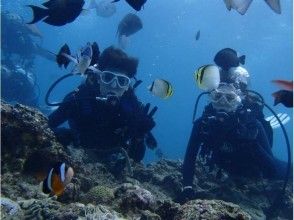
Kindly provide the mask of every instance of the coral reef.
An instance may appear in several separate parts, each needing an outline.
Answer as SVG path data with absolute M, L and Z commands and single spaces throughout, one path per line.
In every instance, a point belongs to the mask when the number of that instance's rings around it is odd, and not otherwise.
M 142 220 L 215 219 L 252 219 L 260 220 L 265 219 L 273 199 L 281 191 L 282 180 L 253 179 L 238 177 L 232 177 L 225 173 L 221 177 L 217 175 L 216 169 L 210 170 L 199 160 L 195 167 L 195 177 L 194 181 L 196 198 L 182 205 L 175 202 L 182 189 L 182 177 L 181 173 L 182 161 L 162 160 L 146 166 L 130 161 L 134 175 L 128 176 L 123 171 L 121 176 L 116 176 L 109 168 L 105 162 L 95 158 L 95 154 L 89 150 L 74 146 L 63 147 L 56 140 L 53 133 L 48 127 L 46 118 L 37 110 L 20 105 L 12 106 L 1 102 L 2 129 L 1 194 L 1 219 L 97 219 L 106 220 L 111 219 L 116 220 L 131 219 Z M 71 183 L 67 185 L 64 193 L 57 198 L 49 197 L 41 192 L 39 188 L 40 179 L 38 174 L 39 168 L 46 169 L 57 161 L 63 161 L 71 165 L 75 171 L 75 175 Z M 279 203 L 278 212 L 272 219 L 292 219 L 293 198 L 292 193 L 292 181 L 290 181 L 286 190 L 286 194 Z
M 83 199 L 82 197 L 82 202 L 88 204 L 86 203 L 99 204 L 111 204 L 114 198 L 114 194 L 113 189 L 110 188 L 106 186 L 100 185 L 99 185 L 90 189 L 90 191 L 84 195 Z
M 20 207 L 17 202 L 15 202 L 12 200 L 8 198 L 3 197 L 0 199 L 1 209 L 1 219 L 6 218 L 20 218 L 22 215 L 22 211 Z
M 115 197 L 120 199 L 121 201 L 119 206 L 122 211 L 126 211 L 137 209 L 142 210 L 151 209 L 149 210 L 154 210 L 154 208 L 156 201 L 155 197 L 153 196 L 151 192 L 145 189 L 144 189 L 137 185 L 134 185 L 130 183 L 125 183 L 120 186 L 116 189 L 114 193 Z
M 47 171 L 53 163 L 60 160 L 66 160 L 66 154 L 61 145 L 57 142 L 53 133 L 48 126 L 46 117 L 36 109 L 30 108 L 20 104 L 13 106 L 6 104 L 1 100 L 1 154 L 2 158 L 1 163 L 1 173 L 4 173 L 8 171 L 13 172 L 17 171 L 20 172 L 41 172 L 42 170 Z M 35 170 L 37 168 L 40 170 Z
M 183 205 L 180 210 L 175 217 L 174 220 L 179 220 L 183 219 L 187 220 L 206 219 L 214 220 L 225 219 L 251 220 L 251 219 L 250 215 L 243 211 L 241 209 L 239 206 L 232 203 L 228 203 L 220 200 L 192 200 Z

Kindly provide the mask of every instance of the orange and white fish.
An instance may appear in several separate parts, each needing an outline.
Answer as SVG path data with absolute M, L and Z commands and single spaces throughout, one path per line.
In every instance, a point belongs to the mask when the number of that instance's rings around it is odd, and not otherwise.
M 282 80 L 272 80 L 272 82 L 278 85 L 286 90 L 291 91 L 293 91 L 293 79 L 292 81 Z
M 48 194 L 59 196 L 64 192 L 65 188 L 71 181 L 73 177 L 74 173 L 73 168 L 69 167 L 64 163 L 59 162 L 52 168 L 50 170 L 44 181 L 41 182 L 41 185 L 43 193 Z

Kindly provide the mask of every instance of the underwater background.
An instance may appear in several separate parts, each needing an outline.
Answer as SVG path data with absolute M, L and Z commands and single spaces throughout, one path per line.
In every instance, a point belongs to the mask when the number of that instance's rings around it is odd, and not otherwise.
M 203 65 L 213 63 L 214 56 L 221 49 L 228 47 L 235 49 L 241 55 L 246 55 L 246 61 L 244 66 L 250 74 L 250 88 L 262 94 L 266 103 L 272 107 L 278 113 L 288 113 L 291 117 L 290 122 L 285 125 L 291 144 L 293 139 L 293 119 L 292 110 L 280 105 L 273 107 L 273 98 L 270 94 L 280 89 L 270 81 L 276 79 L 293 80 L 293 0 L 285 0 L 281 1 L 282 15 L 274 14 L 263 1 L 253 1 L 246 14 L 242 16 L 235 11 L 227 11 L 224 2 L 219 0 L 148 0 L 143 9 L 136 13 L 141 19 L 143 23 L 143 29 L 131 37 L 130 42 L 126 49 L 126 53 L 139 59 L 137 78 L 144 81 L 137 89 L 138 98 L 144 103 L 148 102 L 160 108 L 155 115 L 156 127 L 152 130 L 166 159 L 183 159 L 192 126 L 192 114 L 196 98 L 202 91 L 196 86 L 193 74 L 196 69 Z M 111 45 L 117 45 L 116 31 L 119 22 L 128 12 L 136 12 L 123 1 L 116 3 L 117 11 L 112 17 L 106 18 L 98 17 L 93 9 L 88 15 L 80 16 L 73 22 L 61 27 L 51 26 L 41 22 L 37 23 L 37 26 L 44 36 L 43 40 L 39 40 L 42 47 L 56 53 L 65 42 L 75 51 L 88 42 L 97 41 L 101 51 Z M 50 85 L 59 77 L 69 72 L 69 70 L 61 69 L 53 62 L 37 56 L 35 60 L 34 72 L 37 76 L 38 83 L 41 90 L 39 101 L 41 106 L 45 106 L 44 97 Z M 156 78 L 162 78 L 171 82 L 174 89 L 174 95 L 166 101 L 153 96 L 148 92 L 147 87 Z M 29 22 L 32 16 L 30 9 L 24 6 L 30 4 L 41 4 L 36 0 L 21 0 L 13 1 L 3 0 L 1 4 L 1 12 L 6 10 L 20 14 Z M 62 100 L 66 94 L 75 88 L 84 80 L 80 77 L 71 77 L 57 86 L 50 99 L 56 101 Z M 274 143 L 273 152 L 279 159 L 286 160 L 286 144 L 281 128 L 274 129 Z M 149 150 L 143 160 L 147 163 L 157 160 L 154 152 Z M 198 117 L 207 103 L 206 97 L 201 99 L 197 112 Z M 195 37 L 198 30 L 202 31 L 200 38 L 197 42 Z M 272 115 L 268 110 L 263 111 L 266 116 Z M 85 9 L 90 2 L 86 0 Z

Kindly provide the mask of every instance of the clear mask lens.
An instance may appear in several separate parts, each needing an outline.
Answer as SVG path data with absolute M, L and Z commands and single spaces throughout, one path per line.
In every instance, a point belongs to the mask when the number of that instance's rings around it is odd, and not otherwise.
M 214 108 L 218 110 L 223 110 L 228 112 L 233 111 L 235 111 L 237 108 L 241 103 L 241 99 L 239 95 L 238 96 L 237 91 L 232 85 L 228 84 L 229 85 L 222 85 L 217 89 L 211 92 L 210 95 L 211 101 Z
M 115 79 L 116 81 L 118 86 L 122 88 L 127 88 L 129 86 L 131 81 L 130 78 L 122 74 L 118 74 L 108 71 L 103 71 L 102 73 L 101 71 L 100 77 L 101 81 L 106 84 L 111 84 Z

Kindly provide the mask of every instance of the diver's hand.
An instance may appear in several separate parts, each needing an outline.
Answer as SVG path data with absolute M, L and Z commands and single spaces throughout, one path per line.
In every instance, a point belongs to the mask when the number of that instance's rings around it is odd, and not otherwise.
M 192 187 L 193 186 L 185 186 L 180 194 L 176 199 L 176 203 L 177 202 L 179 203 L 182 204 L 190 200 L 192 200 L 196 198 L 196 196 L 195 192 Z
M 143 111 L 139 114 L 138 121 L 138 133 L 141 134 L 145 134 L 151 131 L 156 124 L 155 123 L 153 119 L 153 116 L 157 110 L 158 109 L 157 106 L 153 107 L 149 113 L 150 103 L 147 103 L 142 110 Z
M 217 139 L 222 138 L 235 127 L 237 122 L 237 118 L 233 114 L 229 114 L 225 112 L 217 112 L 216 114 L 212 115 L 208 115 L 204 116 L 201 120 L 201 123 L 199 129 L 203 141 L 208 141 L 210 142 Z

